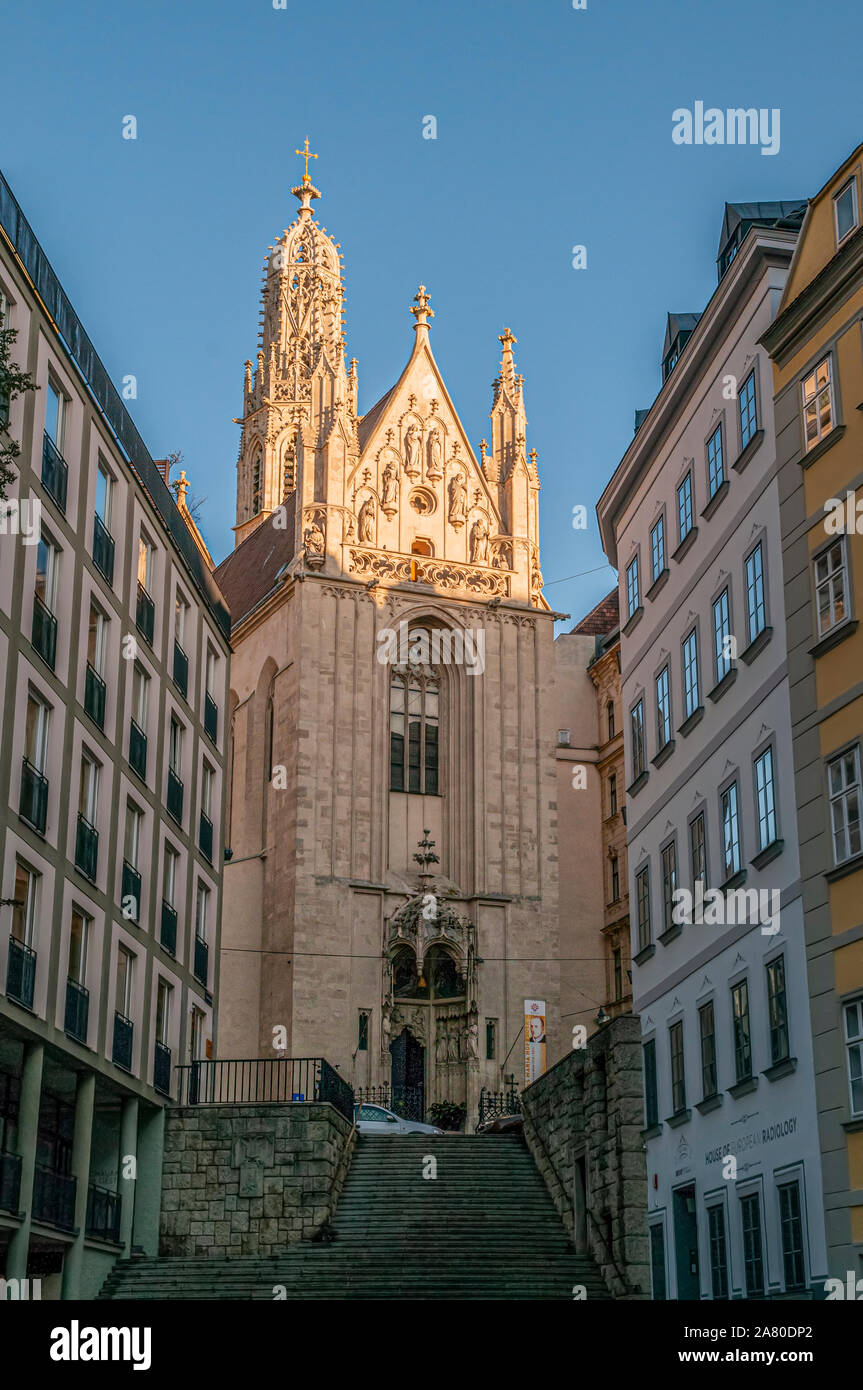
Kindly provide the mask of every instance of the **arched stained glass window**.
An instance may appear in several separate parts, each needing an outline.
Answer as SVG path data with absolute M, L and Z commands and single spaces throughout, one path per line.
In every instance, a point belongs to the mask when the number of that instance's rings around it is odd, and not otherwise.
M 394 670 L 390 688 L 390 790 L 435 795 L 439 793 L 439 752 L 440 696 L 438 680 L 431 668 L 411 665 Z

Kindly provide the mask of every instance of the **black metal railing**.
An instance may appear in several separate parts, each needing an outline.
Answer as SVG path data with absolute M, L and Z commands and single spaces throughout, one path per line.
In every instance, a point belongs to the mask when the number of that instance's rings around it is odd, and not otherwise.
M 129 763 L 131 768 L 142 780 L 146 781 L 147 759 L 147 735 L 132 717 L 130 721 L 129 748 Z
M 482 1124 L 486 1120 L 499 1116 L 506 1116 L 520 1114 L 522 1109 L 520 1094 L 515 1084 L 514 1077 L 510 1077 L 509 1089 L 498 1091 L 492 1091 L 483 1087 L 480 1093 L 478 1112 L 478 1124 Z
M 83 1043 L 87 1042 L 89 1009 L 89 991 L 80 983 L 69 978 L 66 987 L 65 1020 L 64 1028 L 67 1035 Z
M 154 1066 L 153 1081 L 154 1089 L 165 1095 L 170 1095 L 171 1071 L 171 1049 L 164 1043 L 156 1041 L 154 1047 Z
M 74 1215 L 77 1181 L 75 1177 L 57 1172 L 38 1163 L 35 1167 L 32 1208 L 33 1219 L 69 1230 L 73 1229 L 75 1224 Z
M 36 592 L 34 598 L 31 637 L 33 648 L 51 670 L 55 670 L 57 633 L 57 619 Z
M 188 679 L 188 657 L 179 642 L 175 638 L 173 660 L 173 682 L 183 696 L 187 695 Z
M 75 863 L 80 872 L 92 880 L 96 880 L 99 832 L 79 811 L 77 822 L 75 858 Z
M 354 1094 L 351 1088 L 328 1062 L 321 1058 L 302 1059 L 264 1058 L 260 1059 L 203 1060 L 178 1067 L 178 1103 L 188 1105 L 269 1104 L 296 1102 L 329 1102 L 349 1120 L 353 1117 Z
M 10 936 L 7 966 L 6 995 L 29 1009 L 33 1008 L 37 952 L 14 936 Z
M 209 861 L 212 862 L 213 850 L 213 824 L 205 812 L 201 811 L 200 815 L 199 832 L 199 848 Z
M 150 647 L 153 643 L 155 606 L 153 600 L 144 587 L 138 581 L 136 607 L 136 627 Z
M 208 943 L 196 934 L 194 944 L 194 976 L 206 987 L 208 978 L 208 966 L 209 950 Z
M 19 816 L 28 823 L 41 834 L 45 833 L 47 813 L 48 780 L 25 756 L 22 767 L 19 807 Z
M 121 1201 L 118 1193 L 90 1183 L 88 1190 L 86 1221 L 86 1232 L 88 1236 L 116 1243 L 119 1242 Z
M 114 1020 L 112 1055 L 113 1062 L 126 1070 L 131 1072 L 132 1060 L 132 1048 L 134 1027 L 133 1022 L 118 1011 L 115 1011 Z
M 84 705 L 85 711 L 98 728 L 103 729 L 104 725 L 106 694 L 106 683 L 92 665 L 88 662 L 86 666 L 85 677 L 85 692 Z
M 214 744 L 217 740 L 218 722 L 218 710 L 215 702 L 210 694 L 206 692 L 204 707 L 204 724 L 205 732 Z
M 378 1105 L 388 1109 L 391 1108 L 391 1100 L 389 1083 L 385 1082 L 378 1086 L 354 1087 L 354 1099 L 357 1106 L 365 1103 Z
M 113 580 L 115 545 L 113 538 L 97 512 L 94 516 L 93 559 L 95 564 L 110 585 Z
M 173 769 L 169 766 L 167 785 L 167 809 L 170 815 L 180 824 L 182 823 L 184 788 L 183 782 Z
M 42 484 L 61 511 L 65 514 L 67 493 L 68 467 L 51 436 L 45 431 L 43 437 L 42 476 Z
M 0 1154 L 0 1209 L 17 1214 L 19 1207 L 22 1159 L 20 1155 L 4 1152 Z
M 174 907 L 163 899 L 162 904 L 160 937 L 161 945 L 173 955 L 176 955 L 177 927 L 177 913 Z
M 121 904 L 125 918 L 137 924 L 140 919 L 141 895 L 141 875 L 125 858 L 122 867 Z M 134 904 L 131 916 L 126 911 L 130 899 Z

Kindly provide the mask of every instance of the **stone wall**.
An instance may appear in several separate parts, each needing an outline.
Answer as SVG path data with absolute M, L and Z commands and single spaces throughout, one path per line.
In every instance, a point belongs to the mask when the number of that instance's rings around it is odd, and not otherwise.
M 650 1286 L 646 1216 L 647 1182 L 643 1139 L 643 1081 L 640 1019 L 628 1014 L 615 1019 L 592 1036 L 584 1048 L 574 1049 L 522 1094 L 525 1137 L 578 1252 L 593 1254 L 614 1297 L 649 1297 Z
M 353 1139 L 352 1125 L 332 1106 L 323 1102 L 280 1104 L 177 1107 L 167 1110 L 162 1185 L 160 1254 L 209 1257 L 269 1255 L 312 1236 L 332 1216 L 347 1170 Z

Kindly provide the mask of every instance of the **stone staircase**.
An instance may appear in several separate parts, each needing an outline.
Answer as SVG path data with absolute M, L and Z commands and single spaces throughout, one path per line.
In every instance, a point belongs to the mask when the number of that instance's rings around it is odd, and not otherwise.
M 99 1295 L 106 1299 L 177 1299 L 272 1300 L 280 1295 L 289 1299 L 484 1300 L 572 1300 L 574 1285 L 584 1285 L 588 1301 L 611 1297 L 592 1258 L 575 1255 L 549 1194 L 522 1139 L 507 1136 L 360 1136 L 333 1224 L 337 1238 L 329 1244 L 304 1242 L 272 1257 L 224 1259 L 142 1258 L 118 1262 Z M 436 1177 L 422 1176 L 434 1167 L 427 1160 L 436 1160 Z

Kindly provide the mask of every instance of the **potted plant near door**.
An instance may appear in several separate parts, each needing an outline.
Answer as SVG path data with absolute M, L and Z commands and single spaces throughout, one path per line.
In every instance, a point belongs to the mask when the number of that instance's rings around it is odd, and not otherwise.
M 441 1101 L 430 1105 L 428 1112 L 428 1122 L 442 1129 L 452 1132 L 458 1132 L 462 1130 L 466 1116 L 466 1105 L 449 1101 Z

